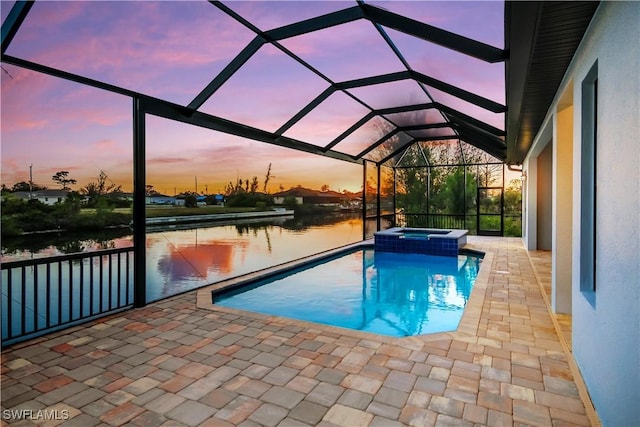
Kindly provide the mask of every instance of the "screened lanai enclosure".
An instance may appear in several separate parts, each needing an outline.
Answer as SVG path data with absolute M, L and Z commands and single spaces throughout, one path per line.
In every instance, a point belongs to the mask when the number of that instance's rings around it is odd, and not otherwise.
M 367 220 L 367 233 L 393 226 L 450 229 L 467 229 L 471 234 L 501 236 L 519 236 L 521 228 L 521 179 L 514 179 L 505 186 L 505 176 L 509 169 L 505 164 L 461 140 L 422 141 L 411 145 L 383 164 L 365 161 L 366 178 L 365 197 Z
M 95 3 L 17 2 L 3 23 L 3 62 L 128 97 L 134 101 L 135 150 L 145 149 L 144 119 L 151 115 L 245 138 L 359 164 L 369 161 L 378 165 L 403 166 L 402 155 L 414 145 L 432 141 L 459 144 L 460 140 L 489 154 L 493 161 L 503 162 L 507 156 L 504 135 L 505 90 L 504 81 L 506 50 L 492 45 L 504 45 L 501 3 L 484 12 L 492 21 L 441 3 L 371 2 L 308 2 L 296 4 L 285 2 L 185 2 L 184 3 L 148 2 Z M 79 59 L 74 52 L 44 54 L 67 31 L 78 31 L 77 47 L 90 44 Z M 473 34 L 461 35 L 428 23 L 430 15 L 461 13 L 450 25 Z M 113 34 L 134 22 L 134 17 L 140 19 L 131 38 L 118 50 Z M 174 55 L 167 60 L 158 54 L 135 65 L 135 56 L 162 45 L 164 55 Z M 189 24 L 195 37 L 175 39 L 170 35 Z M 118 72 L 120 68 L 144 74 L 143 80 Z M 136 153 L 136 172 L 140 171 L 144 151 Z M 464 155 L 447 158 L 465 164 Z M 50 15 L 61 18 L 43 26 Z M 159 26 L 166 26 L 165 35 L 159 35 Z M 195 62 L 187 54 L 203 56 Z M 470 162 L 478 164 L 476 154 Z M 259 106 L 258 112 L 248 110 Z
M 145 208 L 150 185 L 163 181 L 168 194 L 207 171 L 239 178 L 241 165 L 257 159 L 264 165 L 280 162 L 274 174 L 280 178 L 297 173 L 295 180 L 340 178 L 332 189 L 351 181 L 360 197 L 362 232 L 358 239 L 370 237 L 374 231 L 394 226 L 467 229 L 474 235 L 520 235 L 520 187 L 524 182 L 516 166 L 522 161 L 521 145 L 507 145 L 507 98 L 516 100 L 516 117 L 510 125 L 518 128 L 525 77 L 522 59 L 530 58 L 530 26 L 516 32 L 519 49 L 513 49 L 510 31 L 515 22 L 529 22 L 527 6 L 500 2 L 307 1 L 303 2 L 255 1 L 2 2 L 3 185 L 18 166 L 35 162 L 29 157 L 45 154 L 52 167 L 79 172 L 88 164 L 103 173 L 104 162 L 112 160 L 109 179 L 124 168 L 117 181 L 133 191 L 132 245 L 105 254 L 118 269 L 105 280 L 119 286 L 108 302 L 77 308 L 78 316 L 58 316 L 56 325 L 72 323 L 102 313 L 148 303 L 149 245 Z M 12 276 L 25 276 L 24 269 L 11 273 L 10 263 L 3 263 L 3 289 Z M 55 259 L 59 275 L 73 274 L 60 264 L 69 260 Z M 48 276 L 53 266 L 39 259 L 38 263 Z M 513 140 L 526 147 L 528 141 L 516 132 Z M 268 171 L 263 192 L 271 192 Z M 21 260 L 13 268 L 22 269 L 30 263 Z

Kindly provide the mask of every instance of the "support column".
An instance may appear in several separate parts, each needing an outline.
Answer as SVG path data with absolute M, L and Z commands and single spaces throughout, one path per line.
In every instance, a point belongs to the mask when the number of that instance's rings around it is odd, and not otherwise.
M 523 180 L 523 209 L 522 213 L 523 217 L 523 236 L 527 250 L 537 250 L 537 186 L 537 157 L 528 157 L 523 164 L 524 177 Z
M 553 139 L 553 117 L 542 125 L 541 130 L 523 164 L 523 171 L 526 172 L 523 192 L 526 205 L 523 212 L 525 220 L 525 243 L 528 250 L 551 250 L 552 244 L 551 240 L 552 228 L 551 224 L 552 208 L 552 184 L 551 180 L 553 161 L 553 151 L 551 147 Z
M 393 167 L 393 217 L 394 219 L 393 226 L 398 226 L 397 213 L 397 200 L 396 196 L 397 188 L 397 172 L 395 167 Z
M 363 240 L 367 239 L 367 201 L 366 197 L 367 179 L 367 160 L 363 160 L 363 179 L 362 202 L 362 210 L 363 232 Z
M 565 102 L 561 102 L 556 115 L 556 122 L 553 149 L 553 198 L 552 265 L 552 290 L 551 301 L 552 309 L 557 313 L 571 313 L 572 301 L 572 240 L 573 146 L 573 106 L 570 99 Z
M 377 171 L 377 199 L 376 197 L 377 205 L 376 213 L 377 217 L 377 225 L 376 227 L 377 231 L 381 231 L 381 190 L 381 166 L 377 164 L 376 163 Z
M 141 99 L 135 98 L 133 101 L 133 134 L 134 138 L 133 163 L 133 184 L 134 188 L 133 213 L 134 275 L 134 307 L 142 307 L 146 305 L 146 223 L 145 215 L 146 173 L 145 108 Z

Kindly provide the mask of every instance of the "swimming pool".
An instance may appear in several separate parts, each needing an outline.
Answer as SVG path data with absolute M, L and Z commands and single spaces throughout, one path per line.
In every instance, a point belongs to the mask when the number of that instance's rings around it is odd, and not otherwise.
M 374 248 L 363 248 L 337 257 L 264 280 L 260 280 L 237 289 L 217 291 L 213 296 L 214 303 L 220 306 L 285 317 L 396 337 L 402 337 L 456 330 L 469 297 L 479 269 L 481 258 L 472 255 L 448 256 L 374 251 Z

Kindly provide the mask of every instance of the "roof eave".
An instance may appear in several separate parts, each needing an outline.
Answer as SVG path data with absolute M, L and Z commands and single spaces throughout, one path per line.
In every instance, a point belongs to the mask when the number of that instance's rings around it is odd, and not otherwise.
M 585 2 L 532 2 L 506 1 L 505 6 L 505 47 L 510 53 L 505 69 L 506 75 L 506 96 L 508 109 L 505 120 L 506 126 L 507 164 L 521 164 L 529 151 L 550 107 L 572 59 L 599 4 L 597 1 Z

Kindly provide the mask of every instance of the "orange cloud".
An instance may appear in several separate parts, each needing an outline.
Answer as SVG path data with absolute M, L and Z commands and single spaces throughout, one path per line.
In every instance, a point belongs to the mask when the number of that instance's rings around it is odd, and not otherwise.
M 158 164 L 162 165 L 180 163 L 186 163 L 190 162 L 191 159 L 184 157 L 157 157 L 155 158 L 147 159 L 147 164 L 150 165 Z
M 119 144 L 115 141 L 107 139 L 101 139 L 101 140 L 94 142 L 93 145 L 96 149 L 101 150 L 108 150 L 112 149 L 118 145 Z

